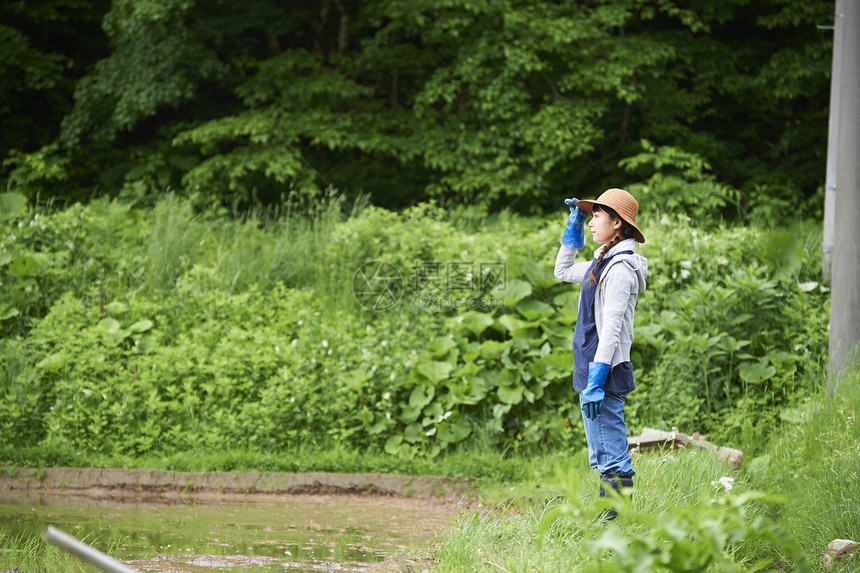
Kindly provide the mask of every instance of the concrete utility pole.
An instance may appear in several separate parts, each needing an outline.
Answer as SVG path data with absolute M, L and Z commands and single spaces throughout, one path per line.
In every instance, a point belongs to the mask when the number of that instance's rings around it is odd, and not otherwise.
M 835 206 L 837 167 L 837 153 L 839 118 L 840 63 L 843 28 L 842 22 L 843 0 L 836 0 L 834 26 L 830 101 L 829 114 L 828 142 L 826 168 L 823 233 L 822 283 L 829 284 L 831 280 L 834 234 Z
M 843 31 L 840 52 L 839 104 L 840 108 L 838 140 L 835 214 L 831 301 L 828 390 L 832 393 L 836 389 L 844 369 L 851 364 L 856 344 L 860 341 L 860 2 L 852 0 L 843 3 L 842 20 Z

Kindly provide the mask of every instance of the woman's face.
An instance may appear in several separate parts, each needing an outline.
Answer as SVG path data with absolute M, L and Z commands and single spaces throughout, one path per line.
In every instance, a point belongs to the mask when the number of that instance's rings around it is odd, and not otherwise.
M 612 240 L 620 232 L 621 224 L 621 219 L 615 219 L 613 220 L 609 214 L 605 212 L 595 210 L 591 219 L 588 224 L 593 240 L 599 244 L 603 244 Z

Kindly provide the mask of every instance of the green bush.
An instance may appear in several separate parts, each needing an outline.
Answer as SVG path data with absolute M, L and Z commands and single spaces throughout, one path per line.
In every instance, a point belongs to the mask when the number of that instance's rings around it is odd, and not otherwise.
M 651 281 L 637 308 L 633 364 L 640 367 L 636 391 L 630 395 L 628 406 L 634 425 L 675 426 L 688 431 L 712 431 L 716 440 L 754 448 L 764 444 L 754 436 L 766 435 L 775 428 L 779 411 L 815 390 L 826 357 L 829 290 L 819 283 L 820 254 L 817 242 L 817 226 L 805 225 L 783 233 L 756 227 L 719 228 L 708 232 L 688 226 L 682 221 L 665 219 L 665 224 L 651 229 L 641 252 L 648 257 Z
M 551 274 L 564 217 L 526 218 L 467 209 L 445 210 L 430 202 L 396 214 L 332 193 L 312 202 L 296 203 L 289 198 L 276 210 L 232 215 L 168 197 L 150 209 L 104 199 L 55 211 L 15 213 L 0 239 L 0 309 L 3 322 L 0 423 L 3 438 L 25 445 L 131 455 L 171 453 L 190 448 L 284 450 L 298 443 L 335 443 L 403 456 L 434 456 L 468 442 L 499 451 L 533 452 L 583 447 L 581 417 L 570 381 L 578 286 L 559 283 Z M 785 231 L 751 227 L 702 229 L 682 218 L 661 217 L 646 222 L 649 287 L 639 300 L 634 348 L 637 388 L 628 401 L 631 430 L 647 425 L 711 433 L 713 439 L 742 445 L 776 426 L 779 413 L 810 392 L 826 349 L 827 291 L 815 281 L 820 263 L 813 225 Z M 400 301 L 387 310 L 369 310 L 352 291 L 363 263 L 383 260 L 401 275 Z

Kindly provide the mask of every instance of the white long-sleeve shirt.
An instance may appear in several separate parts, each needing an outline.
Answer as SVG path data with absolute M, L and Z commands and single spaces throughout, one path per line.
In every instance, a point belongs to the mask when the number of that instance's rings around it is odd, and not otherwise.
M 638 295 L 646 289 L 647 259 L 637 254 L 622 254 L 614 256 L 617 252 L 634 250 L 636 244 L 634 239 L 627 239 L 618 243 L 607 253 L 607 257 L 613 256 L 602 274 L 595 297 L 595 319 L 599 342 L 594 361 L 606 363 L 613 367 L 620 363 L 630 361 L 630 351 L 633 340 L 633 326 L 635 307 Z M 586 274 L 592 261 L 575 263 L 576 250 L 562 245 L 557 256 L 554 274 L 559 280 L 572 283 L 581 283 L 587 279 Z M 603 245 L 594 252 L 594 259 L 598 258 Z

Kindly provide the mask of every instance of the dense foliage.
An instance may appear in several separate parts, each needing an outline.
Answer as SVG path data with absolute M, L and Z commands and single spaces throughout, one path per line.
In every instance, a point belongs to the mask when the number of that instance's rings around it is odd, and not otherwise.
M 631 0 L 561 1 L 304 0 L 299 2 L 200 0 L 53 0 L 41 3 L 16 2 L 0 5 L 0 109 L 4 124 L 0 145 L 4 186 L 33 198 L 85 199 L 95 194 L 136 196 L 171 189 L 228 203 L 277 202 L 291 189 L 315 195 L 330 184 L 350 192 L 363 188 L 377 205 L 401 207 L 431 196 L 528 210 L 557 204 L 548 194 L 564 188 L 603 188 L 651 177 L 651 170 L 628 175 L 617 163 L 654 147 L 672 149 L 717 172 L 722 185 L 737 189 L 746 204 L 764 197 L 794 202 L 814 194 L 823 181 L 832 36 L 815 26 L 833 22 L 833 1 L 748 0 L 676 2 Z M 662 182 L 676 186 L 683 173 L 666 173 Z
M 169 197 L 150 210 L 106 199 L 51 212 L 33 212 L 6 194 L 8 223 L 0 240 L 0 319 L 6 334 L 0 341 L 0 426 L 3 440 L 25 445 L 65 446 L 99 452 L 137 454 L 231 447 L 276 451 L 302 443 L 338 443 L 408 456 L 432 456 L 465 442 L 496 450 L 535 451 L 582 446 L 580 409 L 570 387 L 572 330 L 576 317 L 577 286 L 560 283 L 551 275 L 564 218 L 523 218 L 505 214 L 489 217 L 477 209 L 446 211 L 427 203 L 399 214 L 376 207 L 346 204 L 342 197 L 240 217 L 213 211 L 194 211 L 190 202 Z M 781 231 L 754 226 L 699 230 L 682 218 L 654 214 L 644 227 L 648 242 L 641 247 L 652 271 L 649 288 L 639 301 L 634 349 L 637 385 L 628 405 L 631 431 L 646 424 L 706 432 L 727 441 L 771 429 L 781 411 L 805 396 L 827 350 L 827 292 L 815 280 L 819 266 L 815 224 Z M 401 276 L 399 302 L 373 307 L 357 281 L 369 261 L 385 261 Z

